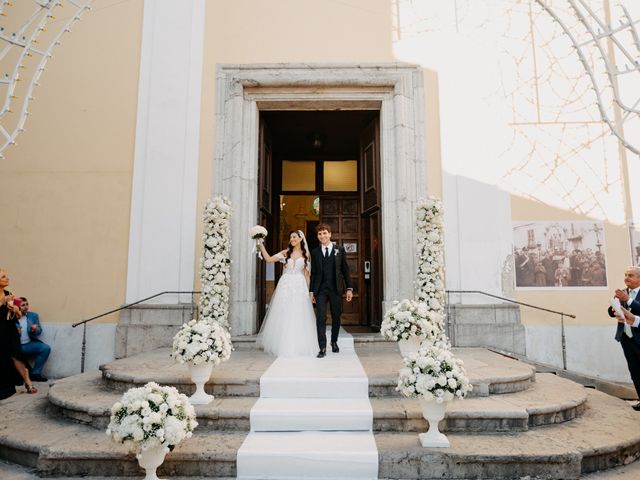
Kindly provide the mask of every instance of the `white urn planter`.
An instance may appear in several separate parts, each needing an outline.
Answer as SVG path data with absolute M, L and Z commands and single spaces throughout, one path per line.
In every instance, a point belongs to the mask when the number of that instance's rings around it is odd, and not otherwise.
M 143 480 L 161 480 L 157 477 L 156 472 L 157 468 L 163 463 L 165 456 L 167 452 L 167 448 L 163 446 L 157 446 L 142 450 L 136 455 L 139 465 L 145 470 L 146 474 Z
M 438 426 L 440 421 L 445 418 L 446 404 L 447 402 L 438 403 L 433 400 L 427 400 L 420 398 L 420 402 L 424 418 L 429 422 L 429 429 L 427 432 L 419 434 L 419 437 L 422 447 L 430 447 L 445 448 L 450 447 L 450 443 L 446 436 L 440 432 Z
M 406 340 L 399 340 L 398 343 L 401 355 L 404 357 L 408 356 L 411 353 L 416 353 L 419 349 L 422 341 L 419 337 L 413 336 Z
M 196 390 L 193 395 L 189 399 L 192 405 L 204 405 L 210 403 L 215 397 L 206 393 L 204 389 L 205 384 L 209 381 L 212 372 L 213 364 L 210 362 L 204 362 L 196 365 L 190 364 L 189 367 L 192 381 L 196 386 Z

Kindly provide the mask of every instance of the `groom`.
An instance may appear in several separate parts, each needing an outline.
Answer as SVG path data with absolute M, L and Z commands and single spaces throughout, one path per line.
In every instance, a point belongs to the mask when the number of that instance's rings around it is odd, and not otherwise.
M 320 350 L 317 357 L 322 359 L 326 354 L 326 330 L 325 321 L 327 300 L 330 304 L 332 318 L 331 345 L 334 354 L 340 351 L 337 343 L 340 326 L 340 321 L 342 302 L 342 295 L 346 292 L 346 301 L 351 302 L 353 295 L 353 290 L 351 286 L 349 269 L 344 248 L 331 243 L 331 227 L 326 224 L 319 224 L 316 228 L 320 246 L 311 251 L 311 264 L 310 297 L 312 302 L 316 304 L 316 318 L 318 342 Z

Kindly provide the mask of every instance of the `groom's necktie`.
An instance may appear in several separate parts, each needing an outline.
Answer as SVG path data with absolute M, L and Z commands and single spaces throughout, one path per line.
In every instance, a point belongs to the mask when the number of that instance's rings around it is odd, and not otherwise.
M 328 247 L 324 247 L 324 257 L 327 258 L 328 256 Z

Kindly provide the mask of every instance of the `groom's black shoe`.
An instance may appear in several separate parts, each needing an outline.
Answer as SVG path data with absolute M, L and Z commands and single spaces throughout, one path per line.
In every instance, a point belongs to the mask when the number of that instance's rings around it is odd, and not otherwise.
M 337 353 L 339 352 L 339 348 L 337 342 L 331 342 L 332 351 L 333 353 Z
M 326 356 L 326 352 L 325 349 L 321 349 L 317 355 L 317 358 L 322 358 Z

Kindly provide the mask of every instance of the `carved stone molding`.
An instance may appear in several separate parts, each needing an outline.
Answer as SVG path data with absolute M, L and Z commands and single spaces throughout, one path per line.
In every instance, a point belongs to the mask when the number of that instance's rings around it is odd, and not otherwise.
M 230 322 L 233 335 L 256 333 L 255 261 L 247 252 L 252 251 L 247 229 L 257 222 L 258 122 L 260 110 L 342 110 L 365 109 L 380 110 L 381 140 L 383 284 L 383 311 L 394 300 L 413 296 L 415 272 L 415 243 L 414 210 L 417 199 L 427 196 L 427 174 L 425 153 L 423 70 L 419 67 L 403 64 L 258 64 L 254 65 L 219 65 L 217 69 L 215 114 L 216 134 L 213 164 L 212 195 L 222 194 L 230 198 L 234 211 L 231 224 L 232 234 L 232 277 Z

